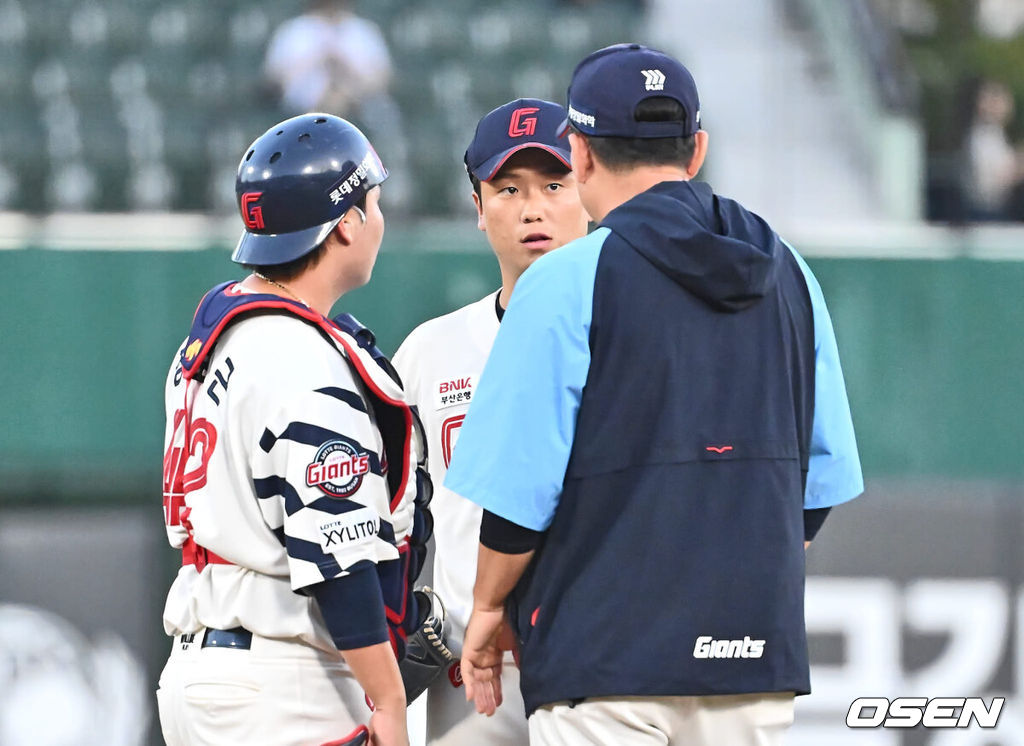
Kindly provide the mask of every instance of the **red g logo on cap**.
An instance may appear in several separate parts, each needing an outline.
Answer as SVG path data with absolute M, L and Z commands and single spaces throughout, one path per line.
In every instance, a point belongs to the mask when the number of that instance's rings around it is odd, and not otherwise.
M 254 204 L 261 196 L 263 192 L 247 192 L 242 195 L 241 200 L 241 210 L 245 226 L 249 229 L 263 229 L 265 225 L 263 220 L 262 207 Z
M 529 116 L 539 111 L 538 107 L 523 107 L 515 110 L 511 117 L 508 132 L 509 137 L 533 136 L 535 132 L 537 120 L 536 116 Z

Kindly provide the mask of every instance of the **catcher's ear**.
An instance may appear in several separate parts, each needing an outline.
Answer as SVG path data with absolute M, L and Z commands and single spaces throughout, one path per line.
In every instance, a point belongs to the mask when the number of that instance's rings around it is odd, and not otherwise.
M 349 222 L 347 214 L 346 217 L 338 222 L 332 233 L 342 245 L 349 246 L 354 242 L 356 233 L 353 224 Z

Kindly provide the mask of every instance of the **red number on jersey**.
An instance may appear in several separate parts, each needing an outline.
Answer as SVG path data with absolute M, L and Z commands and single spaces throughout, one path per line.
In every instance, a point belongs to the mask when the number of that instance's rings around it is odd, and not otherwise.
M 461 428 L 465 415 L 461 414 L 446 419 L 442 424 L 441 429 L 441 436 L 442 454 L 445 468 L 447 469 L 449 465 L 457 438 L 459 428 Z
M 180 525 L 185 493 L 201 488 L 206 484 L 208 464 L 216 445 L 217 439 L 216 428 L 204 418 L 187 423 L 185 409 L 179 409 L 174 412 L 173 419 L 174 432 L 170 446 L 165 454 L 163 465 L 163 501 L 165 524 L 172 526 Z M 198 456 L 200 462 L 186 474 L 185 470 L 189 460 Z M 179 429 L 185 430 L 179 439 Z

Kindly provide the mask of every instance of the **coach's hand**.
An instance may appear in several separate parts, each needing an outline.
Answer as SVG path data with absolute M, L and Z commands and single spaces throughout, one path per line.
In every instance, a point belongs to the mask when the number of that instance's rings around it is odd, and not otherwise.
M 505 618 L 504 609 L 482 609 L 474 607 L 468 624 L 463 646 L 461 665 L 461 674 L 466 687 L 466 699 L 475 701 L 476 711 L 491 716 L 502 702 L 501 681 L 502 660 L 505 651 L 513 648 L 514 635 Z

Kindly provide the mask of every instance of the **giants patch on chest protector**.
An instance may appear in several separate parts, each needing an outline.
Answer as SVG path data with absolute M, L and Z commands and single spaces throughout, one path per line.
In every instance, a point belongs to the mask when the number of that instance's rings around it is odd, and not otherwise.
M 464 404 L 469 404 L 476 383 L 475 376 L 458 376 L 440 380 L 434 384 L 433 391 L 436 411 L 449 407 Z
M 370 470 L 368 453 L 357 450 L 349 444 L 339 440 L 333 440 L 325 443 L 320 447 L 312 463 L 306 467 L 306 485 L 312 487 L 316 487 L 328 496 L 336 498 L 348 498 L 360 488 L 364 477 Z

